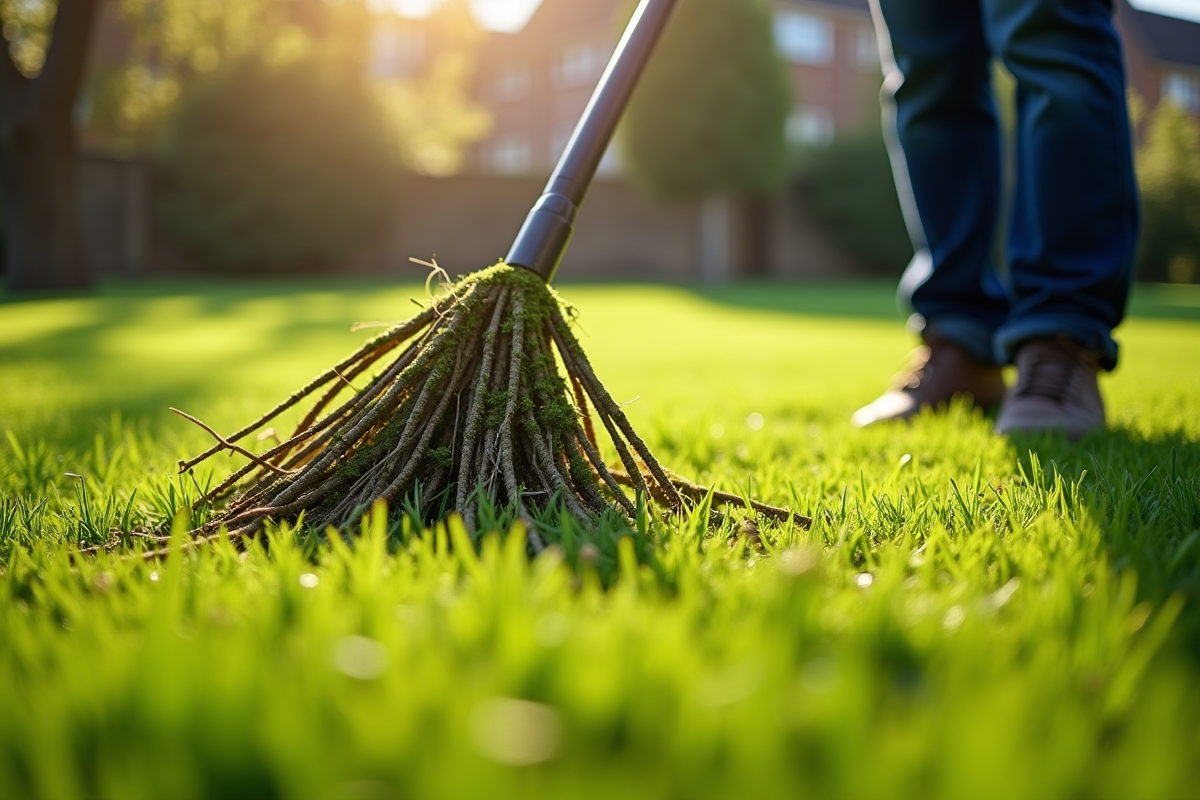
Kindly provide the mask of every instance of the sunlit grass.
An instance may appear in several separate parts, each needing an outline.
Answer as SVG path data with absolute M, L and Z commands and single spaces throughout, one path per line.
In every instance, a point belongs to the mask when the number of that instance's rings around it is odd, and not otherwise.
M 812 531 L 764 528 L 761 547 L 684 518 L 582 548 L 589 531 L 566 530 L 567 542 L 531 564 L 505 529 L 472 546 L 453 523 L 432 533 L 378 518 L 358 539 L 323 543 L 282 532 L 243 555 L 226 544 L 157 565 L 106 557 L 72 567 L 62 542 L 96 542 L 113 526 L 163 525 L 200 490 L 171 472 L 176 459 L 205 445 L 205 434 L 165 411 L 175 404 L 226 430 L 254 416 L 372 333 L 348 331 L 353 322 L 406 318 L 419 286 L 315 285 L 279 292 L 269 286 L 113 288 L 104 297 L 0 304 L 0 475 L 0 797 L 668 797 L 1189 797 L 1200 776 L 1200 491 L 1200 298 L 1183 290 L 1145 290 L 1121 335 L 1124 363 L 1104 384 L 1114 428 L 1074 446 L 1054 437 L 1011 442 L 992 435 L 989 420 L 962 407 L 903 426 L 854 431 L 848 413 L 876 393 L 910 346 L 883 287 L 735 287 L 700 294 L 674 287 L 565 286 L 562 293 L 581 309 L 582 341 L 600 377 L 665 464 L 684 474 L 791 506 L 817 519 Z

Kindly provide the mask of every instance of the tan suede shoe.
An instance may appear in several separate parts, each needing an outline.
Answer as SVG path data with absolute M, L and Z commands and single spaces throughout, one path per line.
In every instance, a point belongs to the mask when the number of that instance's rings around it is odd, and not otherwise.
M 1017 383 L 1004 399 L 996 423 L 996 432 L 1002 434 L 1056 430 L 1062 430 L 1068 438 L 1077 439 L 1090 431 L 1105 428 L 1105 407 L 1098 386 L 1099 365 L 1096 355 L 1064 337 L 1031 339 L 1018 349 L 1014 358 L 1018 373 Z
M 980 363 L 971 358 L 965 350 L 954 343 L 930 336 L 924 346 L 914 351 L 910 365 L 897 379 L 891 388 L 872 403 L 856 411 L 851 422 L 858 428 L 878 422 L 908 418 L 927 408 L 934 408 L 949 403 L 954 397 L 963 396 L 970 398 L 976 405 L 989 406 L 1001 401 L 1005 390 L 1000 367 Z

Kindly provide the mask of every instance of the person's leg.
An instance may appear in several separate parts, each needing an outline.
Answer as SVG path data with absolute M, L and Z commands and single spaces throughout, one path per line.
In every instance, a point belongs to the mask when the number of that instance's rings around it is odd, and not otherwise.
M 1111 333 L 1123 318 L 1132 274 L 1139 216 L 1121 49 L 1112 21 L 1111 0 L 984 0 L 988 40 L 1017 81 L 1017 179 L 1007 248 L 1013 307 L 995 338 L 997 360 L 1016 363 L 1019 378 L 1001 408 L 996 429 L 1003 433 L 1054 428 L 1076 437 L 1106 424 L 1096 373 L 1116 366 L 1118 350 Z
M 1010 305 L 995 270 L 992 256 L 1002 188 L 1001 133 L 992 90 L 992 55 L 986 42 L 979 0 L 871 0 L 881 40 L 885 77 L 882 95 L 886 136 L 893 137 L 890 146 L 897 184 L 916 254 L 901 282 L 900 295 L 917 315 L 916 328 L 927 328 L 959 344 L 981 362 L 993 361 L 992 334 L 1005 319 Z
M 1103 369 L 1115 367 L 1118 351 L 1111 332 L 1122 320 L 1131 279 L 1138 227 L 1138 207 L 1121 48 L 1113 23 L 1111 0 L 983 0 L 988 41 L 1017 81 L 1017 176 L 1007 250 L 1011 279 L 1012 311 L 996 333 L 996 358 L 1010 363 L 1021 344 L 1035 338 L 1064 336 L 1097 355 Z
M 879 34 L 885 77 L 882 98 L 885 133 L 888 138 L 897 187 L 916 253 L 900 283 L 900 299 L 910 307 L 912 327 L 920 332 L 927 346 L 902 382 L 853 416 L 856 426 L 905 417 L 963 394 L 986 406 L 998 401 L 1004 387 L 992 346 L 995 331 L 1007 317 L 1008 299 L 996 275 L 992 256 L 1001 192 L 1001 137 L 991 84 L 991 56 L 985 38 L 978 0 L 872 0 L 872 11 Z

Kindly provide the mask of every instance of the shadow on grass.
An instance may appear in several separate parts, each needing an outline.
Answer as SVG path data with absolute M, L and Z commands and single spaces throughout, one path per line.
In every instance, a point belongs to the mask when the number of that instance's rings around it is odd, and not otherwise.
M 1145 436 L 1122 428 L 1092 434 L 1075 444 L 1056 434 L 1010 436 L 1026 475 L 1033 474 L 1034 456 L 1048 472 L 1055 471 L 1068 482 L 1081 482 L 1090 513 L 1100 523 L 1114 571 L 1136 571 L 1140 598 L 1157 606 L 1172 595 L 1179 594 L 1187 601 L 1177 626 L 1182 642 L 1192 658 L 1200 662 L 1200 443 L 1178 431 Z
M 735 283 L 719 285 L 692 285 L 685 287 L 697 296 L 714 303 L 736 307 L 797 314 L 827 316 L 901 320 L 902 316 L 897 306 L 895 281 L 869 279 L 852 282 L 794 282 L 772 281 Z
M 896 281 L 875 278 L 854 281 L 822 282 L 775 281 L 747 282 L 718 285 L 689 285 L 685 287 L 694 294 L 711 302 L 730 306 L 809 315 L 902 320 L 904 316 L 896 301 Z M 1138 284 L 1133 289 L 1129 306 L 1129 317 L 1155 319 L 1200 320 L 1200 286 L 1164 284 Z
M 95 289 L 63 292 L 10 293 L 0 280 L 0 305 L 63 299 L 113 300 L 125 298 L 158 299 L 173 297 L 253 298 L 275 297 L 313 292 L 366 291 L 420 285 L 424 277 L 407 273 L 398 277 L 374 275 L 281 276 L 155 277 L 142 280 L 122 278 L 102 279 Z
M 353 308 L 384 287 L 368 284 L 307 282 L 295 285 L 263 281 L 252 285 L 228 284 L 145 288 L 84 299 L 60 298 L 53 312 L 63 322 L 40 334 L 13 329 L 16 335 L 0 351 L 0 429 L 12 425 L 3 410 L 31 423 L 17 431 L 23 439 L 52 439 L 62 446 L 87 447 L 95 429 L 117 411 L 128 421 L 146 420 L 154 427 L 176 425 L 167 407 L 202 408 L 251 386 L 260 393 L 276 374 L 282 376 L 266 404 L 270 404 L 354 349 L 377 330 L 354 334 L 350 327 L 358 320 L 321 296 L 320 289 L 347 297 L 346 308 Z M 185 319 L 174 319 L 160 311 L 148 315 L 148 300 L 186 300 Z M 126 358 L 120 342 L 147 340 L 146 349 Z M 411 314 L 415 309 L 404 299 L 396 310 L 397 320 Z M 155 337 L 173 344 L 153 346 Z M 49 393 L 38 383 L 44 376 Z

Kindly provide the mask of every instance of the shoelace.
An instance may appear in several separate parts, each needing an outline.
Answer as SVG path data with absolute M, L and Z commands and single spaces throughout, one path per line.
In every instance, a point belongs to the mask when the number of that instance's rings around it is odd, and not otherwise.
M 1067 393 L 1069 377 L 1079 363 L 1073 354 L 1060 347 L 1055 347 L 1038 354 L 1038 358 L 1030 358 L 1028 364 L 1024 366 L 1015 393 L 1020 396 L 1039 396 L 1062 404 Z

